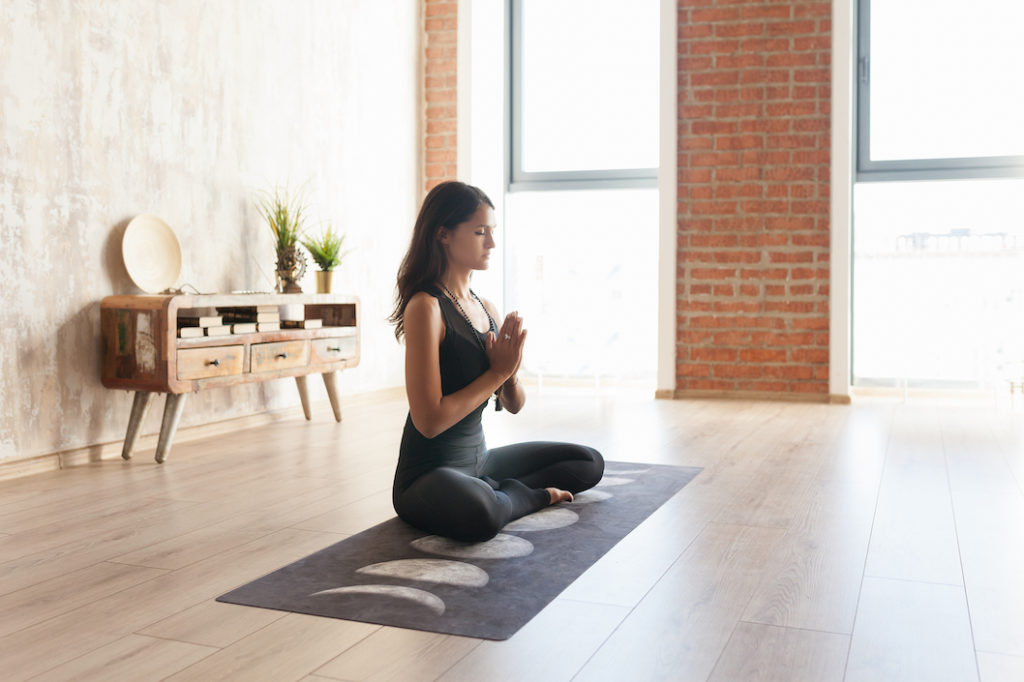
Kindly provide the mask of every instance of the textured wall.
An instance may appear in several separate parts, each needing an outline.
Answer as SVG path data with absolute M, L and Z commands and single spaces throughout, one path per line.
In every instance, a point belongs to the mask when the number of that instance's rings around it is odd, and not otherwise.
M 0 460 L 22 458 L 123 438 L 130 402 L 129 394 L 103 389 L 98 378 L 99 300 L 108 294 L 136 292 L 120 263 L 120 237 L 129 218 L 147 211 L 163 217 L 176 231 L 183 248 L 183 281 L 209 292 L 268 287 L 274 260 L 269 232 L 253 210 L 253 191 L 281 182 L 307 186 L 314 217 L 334 221 L 357 249 L 336 274 L 335 289 L 363 297 L 363 365 L 341 377 L 345 393 L 402 384 L 401 353 L 384 321 L 390 308 L 395 272 L 414 219 L 419 190 L 419 4 L 410 0 L 281 1 L 203 0 L 86 2 L 3 0 L 0 13 Z M 218 420 L 298 403 L 293 381 L 205 391 L 190 397 L 181 426 Z M 160 409 L 153 409 L 143 432 L 158 431 Z
M 794 0 L 679 0 L 679 135 L 678 176 L 679 226 L 676 394 L 732 394 L 824 396 L 828 393 L 829 355 L 831 48 L 831 3 Z
M 428 191 L 441 182 L 457 178 L 456 160 L 457 156 L 457 45 L 458 5 L 454 0 L 423 0 L 424 22 L 423 58 L 424 82 L 424 192 Z

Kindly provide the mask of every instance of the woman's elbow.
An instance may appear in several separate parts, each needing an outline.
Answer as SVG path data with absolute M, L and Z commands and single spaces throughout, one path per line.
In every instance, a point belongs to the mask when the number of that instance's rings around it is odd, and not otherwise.
M 414 413 L 410 413 L 413 425 L 421 435 L 428 439 L 432 439 L 441 433 L 442 429 L 438 425 L 435 420 L 431 420 L 424 415 L 418 415 Z

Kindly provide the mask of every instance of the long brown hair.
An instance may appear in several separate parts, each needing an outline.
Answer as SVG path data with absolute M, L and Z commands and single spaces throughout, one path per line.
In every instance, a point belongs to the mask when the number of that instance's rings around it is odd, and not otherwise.
M 458 225 L 466 221 L 484 204 L 494 209 L 494 204 L 484 192 L 478 188 L 459 181 L 449 181 L 438 184 L 425 197 L 415 224 L 409 248 L 402 262 L 397 275 L 396 302 L 389 322 L 395 324 L 395 337 L 400 340 L 404 333 L 404 313 L 409 301 L 415 294 L 442 280 L 447 268 L 447 257 L 437 236 L 438 228 L 453 230 Z

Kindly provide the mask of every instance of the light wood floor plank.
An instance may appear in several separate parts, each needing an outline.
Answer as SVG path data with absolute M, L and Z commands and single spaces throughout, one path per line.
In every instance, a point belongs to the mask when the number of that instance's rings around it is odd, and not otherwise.
M 883 679 L 893 682 L 921 682 L 968 682 L 979 679 L 966 600 L 962 587 L 867 577 L 864 583 L 851 645 L 846 680 L 852 682 Z
M 380 490 L 359 498 L 345 505 L 315 517 L 307 519 L 294 525 L 297 529 L 320 531 L 352 535 L 394 517 L 395 513 L 392 501 L 390 486 L 387 490 Z
M 129 635 L 50 670 L 33 679 L 42 682 L 84 682 L 88 681 L 105 682 L 112 680 L 151 680 L 162 679 L 217 652 L 215 648 L 134 635 Z
M 766 567 L 760 584 L 744 613 L 743 620 L 770 625 L 846 634 L 852 631 L 877 494 L 877 481 L 834 482 L 822 482 L 804 512 L 778 545 Z
M 0 637 L 4 636 L 72 610 L 114 593 L 163 575 L 164 571 L 154 569 L 99 563 L 0 597 Z
M 894 423 L 879 495 L 866 566 L 866 574 L 877 577 L 960 585 L 963 581 L 949 483 L 942 443 L 941 424 L 934 412 L 915 407 L 901 409 Z
M 704 680 L 711 673 L 753 591 L 759 582 L 762 569 L 784 531 L 778 529 L 710 524 L 602 646 L 579 674 L 579 680 Z
M 571 678 L 607 638 L 627 614 L 627 608 L 557 599 L 508 640 L 502 642 L 484 641 L 438 679 L 442 682 L 518 682 L 522 680 L 566 680 Z
M 752 442 L 748 445 L 757 451 L 759 463 L 753 467 L 747 485 L 715 519 L 717 523 L 766 526 L 788 528 L 807 506 L 817 478 L 817 466 L 828 447 L 822 442 L 829 440 L 846 417 L 845 412 L 832 406 L 799 405 L 807 414 L 805 419 L 787 423 L 792 428 L 767 438 Z
M 944 448 L 949 462 L 954 514 L 976 648 L 995 653 L 1024 656 L 1024 555 L 1024 498 L 1002 453 L 1001 448 L 987 422 L 960 417 L 943 423 Z M 979 468 L 972 471 L 969 465 L 973 460 Z
M 1024 499 L 1015 494 L 989 494 L 979 491 L 954 493 L 954 506 L 966 588 L 968 596 L 976 646 L 981 650 L 1024 657 L 1024 585 L 1021 577 L 1024 573 Z
M 711 676 L 709 682 L 818 682 L 839 682 L 843 680 L 850 640 L 849 636 L 741 622 L 737 626 Z
M 315 674 L 323 679 L 330 679 L 365 682 L 420 682 L 424 680 L 434 680 L 448 670 L 480 644 L 482 640 L 390 627 L 382 627 L 318 669 Z
M 201 680 L 236 680 L 279 682 L 300 679 L 369 635 L 380 627 L 363 623 L 298 614 L 288 614 L 281 619 L 165 679 L 169 682 Z
M 981 682 L 1019 682 L 1024 679 L 1024 657 L 1012 656 L 979 651 L 977 655 Z
M 274 504 L 273 499 L 256 498 L 244 504 L 239 502 L 225 520 L 175 535 L 166 540 L 111 558 L 117 562 L 168 569 L 177 569 L 274 532 L 284 526 L 286 519 L 304 518 L 318 509 L 335 509 L 339 504 L 339 484 L 305 482 L 306 491 L 292 490 L 282 499 Z M 216 519 L 220 514 L 210 513 L 211 519 Z M 342 492 L 340 499 L 344 500 L 346 495 Z
M 224 648 L 286 616 L 288 612 L 230 604 L 210 600 L 201 602 L 174 614 L 138 631 L 139 634 L 219 648 Z
M 204 601 L 212 600 L 221 594 L 333 543 L 339 536 L 306 531 L 284 530 L 177 571 L 168 572 L 160 577 L 97 600 L 87 605 L 0 638 L 0 658 L 13 673 L 7 675 L 10 681 L 25 679 L 103 646 Z

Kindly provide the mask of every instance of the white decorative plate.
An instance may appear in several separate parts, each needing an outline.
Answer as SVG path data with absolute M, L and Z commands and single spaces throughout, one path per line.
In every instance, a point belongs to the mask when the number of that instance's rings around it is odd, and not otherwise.
M 131 279 L 139 288 L 148 293 L 158 293 L 171 287 L 176 283 L 181 271 L 182 258 L 180 245 L 174 232 L 168 224 L 154 215 L 140 214 L 130 221 L 125 231 L 122 242 L 122 255 L 126 269 Z

